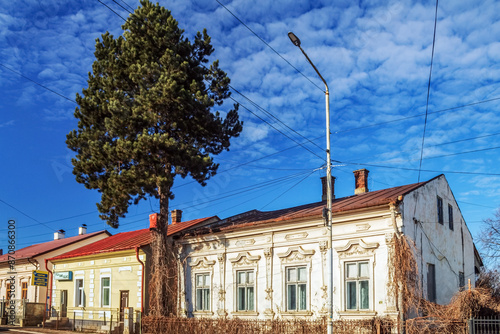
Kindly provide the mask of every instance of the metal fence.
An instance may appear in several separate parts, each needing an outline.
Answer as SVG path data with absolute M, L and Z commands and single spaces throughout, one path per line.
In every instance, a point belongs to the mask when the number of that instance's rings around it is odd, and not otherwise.
M 482 318 L 470 319 L 468 322 L 468 326 L 469 334 L 500 334 L 500 317 L 484 317 Z
M 327 322 L 326 318 L 315 320 L 304 320 L 300 319 L 288 320 L 284 319 L 264 320 L 245 320 L 236 318 L 232 319 L 220 318 L 213 319 L 201 318 L 178 318 L 156 317 L 148 316 L 143 319 L 143 332 L 147 334 L 162 334 L 166 333 L 187 334 L 199 333 L 210 334 L 233 334 L 237 333 L 268 334 L 294 334 L 317 333 L 326 333 L 327 329 Z M 358 320 L 338 320 L 333 322 L 333 332 L 337 334 L 387 334 L 391 333 L 394 327 L 393 322 L 388 319 L 374 318 L 376 319 Z
M 134 333 L 141 333 L 141 311 L 134 311 L 130 320 L 128 318 L 127 314 L 125 314 L 118 309 L 113 310 L 96 310 L 92 311 L 88 310 L 68 310 L 66 316 L 67 317 L 60 317 L 57 312 L 53 313 L 49 320 L 47 320 L 45 324 L 46 328 L 73 330 L 73 331 L 94 332 L 114 334 L 120 334 L 126 332 L 131 334 Z

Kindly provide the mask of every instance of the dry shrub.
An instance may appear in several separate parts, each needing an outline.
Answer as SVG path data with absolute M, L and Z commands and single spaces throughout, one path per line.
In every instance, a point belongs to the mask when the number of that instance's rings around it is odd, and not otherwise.
M 474 289 L 457 292 L 448 305 L 439 305 L 428 302 L 422 303 L 426 314 L 455 320 L 460 320 L 464 321 L 473 318 L 488 316 L 500 315 L 500 305 L 496 299 L 491 295 L 491 290 L 483 288 L 474 288 Z
M 166 237 L 166 232 L 162 232 L 159 226 L 158 231 L 152 230 L 153 239 L 151 244 L 153 256 L 152 255 L 151 273 L 149 279 L 149 314 L 157 317 L 170 315 L 176 315 L 177 309 L 177 299 L 178 273 L 177 260 L 174 253 L 172 245 Z
M 468 334 L 466 322 L 462 321 L 458 321 L 449 319 L 436 317 L 423 317 L 419 318 L 410 319 L 405 321 L 405 326 L 406 334 L 432 334 L 436 333 L 457 334 Z
M 388 294 L 392 297 L 398 312 L 402 312 L 407 315 L 410 311 L 418 311 L 418 307 L 420 299 L 420 285 L 418 271 L 418 266 L 414 256 L 415 252 L 415 246 L 412 240 L 403 235 L 394 234 L 389 251 L 389 267 Z
M 476 281 L 476 287 L 484 288 L 490 290 L 492 296 L 496 301 L 496 305 L 500 304 L 500 274 L 499 270 L 491 269 L 482 269 L 479 276 Z
M 167 333 L 190 334 L 196 333 L 211 334 L 242 334 L 246 333 L 267 334 L 291 334 L 314 333 L 325 333 L 327 329 L 327 322 L 326 318 L 315 320 L 292 319 L 256 320 L 244 320 L 236 318 L 232 319 L 219 318 L 215 319 L 193 318 L 178 318 L 156 317 L 149 316 L 143 318 L 142 322 L 143 328 L 143 332 L 147 334 L 160 334 Z M 376 318 L 364 320 L 338 320 L 333 322 L 333 332 L 337 334 L 352 334 L 356 333 L 363 334 L 379 333 L 381 334 L 390 333 L 393 326 L 392 320 L 386 318 Z

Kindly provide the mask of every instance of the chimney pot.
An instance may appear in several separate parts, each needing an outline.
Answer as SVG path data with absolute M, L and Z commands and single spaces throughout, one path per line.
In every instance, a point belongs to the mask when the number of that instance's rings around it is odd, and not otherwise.
M 58 230 L 58 231 L 54 233 L 54 240 L 57 240 L 64 239 L 65 235 L 65 231 L 62 229 Z
M 182 219 L 182 210 L 175 209 L 177 210 L 171 210 L 171 218 L 172 224 L 180 223 Z
M 85 235 L 87 230 L 87 225 L 85 224 L 81 224 L 83 225 L 79 227 L 78 234 L 81 235 Z
M 158 213 L 154 213 L 149 215 L 149 220 L 150 224 L 149 228 L 150 230 L 158 228 L 157 227 Z
M 327 177 L 325 176 L 323 177 L 321 177 L 322 185 L 322 201 L 326 201 L 327 199 Z M 335 199 L 335 195 L 334 188 L 336 178 L 333 176 L 331 177 L 332 181 L 331 190 L 332 196 L 332 200 Z
M 366 169 L 360 169 L 353 172 L 355 177 L 355 194 L 360 194 L 364 193 L 369 192 L 368 185 L 368 177 L 369 171 Z

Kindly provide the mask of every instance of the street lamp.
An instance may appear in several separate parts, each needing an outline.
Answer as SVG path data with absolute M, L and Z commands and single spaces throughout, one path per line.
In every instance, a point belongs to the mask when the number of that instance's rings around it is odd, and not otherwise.
M 332 196 L 331 163 L 330 140 L 330 122 L 329 99 L 329 91 L 327 83 L 301 46 L 301 41 L 293 32 L 289 32 L 288 35 L 292 43 L 300 49 L 306 58 L 323 82 L 325 86 L 326 112 L 326 165 L 327 195 L 327 225 L 330 230 L 330 241 L 328 250 L 329 254 L 328 256 L 329 260 L 329 275 L 330 279 L 329 294 L 330 313 L 328 327 L 328 334 L 332 334 L 333 330 L 333 254 L 333 250 L 332 246 L 333 242 L 332 225 Z

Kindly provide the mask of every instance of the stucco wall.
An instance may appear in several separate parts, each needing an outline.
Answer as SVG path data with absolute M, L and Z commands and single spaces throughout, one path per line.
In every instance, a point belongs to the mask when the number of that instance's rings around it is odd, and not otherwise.
M 420 277 L 423 284 L 423 297 L 428 296 L 427 283 L 428 264 L 434 264 L 436 273 L 436 302 L 440 304 L 447 304 L 451 298 L 459 289 L 459 273 L 464 272 L 465 285 L 470 278 L 473 287 L 475 283 L 473 242 L 470 232 L 466 225 L 454 196 L 444 176 L 440 176 L 419 188 L 404 198 L 404 202 L 401 207 L 404 223 L 402 229 L 404 233 L 415 241 Z M 443 225 L 438 222 L 437 196 L 443 199 Z M 453 229 L 449 228 L 448 209 L 449 204 L 453 209 Z
M 273 317 L 286 318 L 292 316 L 316 317 L 327 316 L 329 309 L 328 305 L 329 263 L 328 248 L 330 237 L 329 229 L 325 228 L 321 219 L 307 221 L 273 224 L 262 227 L 183 240 L 182 257 L 186 261 L 181 274 L 181 306 L 187 316 L 205 316 L 256 317 L 262 319 Z M 394 231 L 389 206 L 382 207 L 334 217 L 333 246 L 334 309 L 336 318 L 370 317 L 376 314 L 393 314 L 394 310 L 387 296 L 387 241 L 391 238 Z M 345 265 L 355 261 L 367 261 L 369 265 L 369 310 L 346 311 L 345 296 Z M 294 266 L 307 266 L 307 311 L 286 312 L 286 268 Z M 236 312 L 236 272 L 240 270 L 254 270 L 256 277 L 256 306 L 253 311 Z M 198 312 L 194 309 L 195 295 L 194 288 L 195 284 L 194 279 L 197 273 L 208 273 L 211 277 L 211 303 L 209 312 Z
M 26 282 L 28 290 L 27 293 L 27 298 L 29 302 L 45 303 L 47 287 L 33 286 L 31 280 L 33 270 L 39 270 L 46 271 L 45 263 L 45 259 L 51 258 L 105 238 L 109 236 L 107 233 L 100 233 L 83 240 L 77 241 L 49 252 L 34 257 L 29 261 L 25 259 L 16 260 L 15 269 L 17 273 L 16 284 L 16 298 L 21 298 L 21 292 L 22 282 Z M 7 263 L 5 262 L 0 265 L 0 298 L 6 296 L 6 279 L 12 275 L 6 273 L 10 272 L 10 270 Z M 51 268 L 51 264 L 49 264 L 49 269 Z
M 128 291 L 129 295 L 128 306 L 140 311 L 144 291 L 147 287 L 141 288 L 141 279 L 143 272 L 141 264 L 136 259 L 135 250 L 118 252 L 106 253 L 93 256 L 58 260 L 54 261 L 54 273 L 71 271 L 73 276 L 71 280 L 53 280 L 53 307 L 60 315 L 61 309 L 61 291 L 66 290 L 68 294 L 68 314 L 72 315 L 74 311 L 79 312 L 78 317 L 84 311 L 84 319 L 102 320 L 104 311 L 108 319 L 112 313 L 115 318 L 120 306 L 120 291 Z M 110 306 L 102 306 L 101 281 L 103 277 L 110 277 Z M 75 285 L 77 279 L 83 279 L 85 298 L 85 308 L 76 306 Z M 146 263 L 146 254 L 141 249 L 138 257 Z M 146 276 L 145 285 L 147 280 Z

